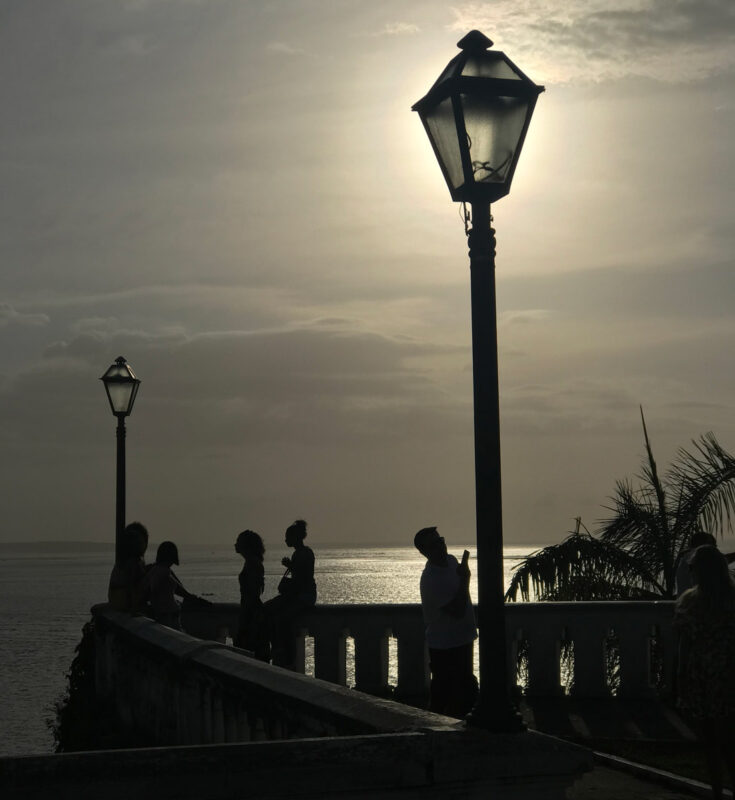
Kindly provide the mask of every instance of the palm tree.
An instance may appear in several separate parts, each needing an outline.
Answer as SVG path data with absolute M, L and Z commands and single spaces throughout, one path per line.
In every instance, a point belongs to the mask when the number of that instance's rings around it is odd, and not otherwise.
M 575 530 L 561 543 L 544 548 L 530 555 L 516 567 L 506 596 L 506 600 L 530 599 L 532 595 L 539 600 L 606 600 L 671 598 L 675 597 L 675 579 L 677 567 L 693 533 L 702 529 L 715 533 L 732 532 L 731 516 L 735 511 L 735 458 L 721 447 L 711 431 L 692 442 L 693 450 L 680 449 L 663 479 L 659 476 L 641 407 L 641 416 L 647 456 L 636 487 L 628 479 L 617 482 L 608 510 L 613 515 L 602 521 L 596 535 L 591 535 L 578 518 Z

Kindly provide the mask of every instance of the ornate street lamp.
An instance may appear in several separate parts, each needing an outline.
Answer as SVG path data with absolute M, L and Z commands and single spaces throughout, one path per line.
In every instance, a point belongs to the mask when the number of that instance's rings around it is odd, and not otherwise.
M 522 722 L 510 698 L 507 661 L 504 603 L 502 509 L 495 280 L 495 237 L 491 225 L 490 204 L 508 193 L 535 104 L 544 87 L 536 85 L 501 52 L 489 50 L 493 43 L 479 31 L 471 31 L 457 44 L 461 51 L 447 66 L 426 96 L 412 107 L 421 117 L 453 200 L 471 204 L 471 214 L 465 213 L 470 255 L 474 405 L 478 607 L 480 671 L 480 695 L 467 721 L 493 731 L 508 732 L 522 729 Z
M 122 536 L 125 526 L 125 439 L 126 435 L 125 418 L 131 414 L 141 381 L 136 376 L 123 356 L 117 358 L 101 378 L 105 388 L 112 412 L 117 418 L 116 515 L 116 525 L 115 554 L 116 562 L 120 560 Z

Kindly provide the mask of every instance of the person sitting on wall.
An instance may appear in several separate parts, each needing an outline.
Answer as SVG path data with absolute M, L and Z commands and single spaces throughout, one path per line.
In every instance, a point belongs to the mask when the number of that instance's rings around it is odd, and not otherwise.
M 237 634 L 234 638 L 234 646 L 252 651 L 259 660 L 268 661 L 270 652 L 267 629 L 261 596 L 264 590 L 264 569 L 263 562 L 265 551 L 262 539 L 255 531 L 245 530 L 238 535 L 235 545 L 235 551 L 243 557 L 244 561 L 242 570 L 239 574 L 240 598 L 240 609 Z
M 459 718 L 464 717 L 471 709 L 478 694 L 478 685 L 473 669 L 473 643 L 477 635 L 474 612 L 469 593 L 470 570 L 467 563 L 468 551 L 460 565 L 454 556 L 448 554 L 445 541 L 434 526 L 418 530 L 414 538 L 414 544 L 427 561 L 421 576 L 420 591 L 426 638 L 429 651 L 431 677 L 429 711 Z
M 146 577 L 150 598 L 150 607 L 151 615 L 155 621 L 172 628 L 182 631 L 181 618 L 181 606 L 174 595 L 182 597 L 184 601 L 190 601 L 198 605 L 209 603 L 186 590 L 171 568 L 174 564 L 179 565 L 178 547 L 172 541 L 164 541 L 158 547 L 155 564 L 148 570 Z
M 299 614 L 315 605 L 317 596 L 314 575 L 315 558 L 312 549 L 303 543 L 307 533 L 307 523 L 303 520 L 297 520 L 288 527 L 285 534 L 285 543 L 294 550 L 293 557 L 283 557 L 282 563 L 286 568 L 286 573 L 279 583 L 278 596 L 266 602 L 264 606 L 269 625 L 273 664 L 292 668 L 295 657 L 295 646 L 293 624 L 295 619 Z
M 146 613 L 147 588 L 144 555 L 148 545 L 149 536 L 146 527 L 141 523 L 136 521 L 127 525 L 122 534 L 119 558 L 112 569 L 108 587 L 108 601 L 114 609 L 131 613 Z

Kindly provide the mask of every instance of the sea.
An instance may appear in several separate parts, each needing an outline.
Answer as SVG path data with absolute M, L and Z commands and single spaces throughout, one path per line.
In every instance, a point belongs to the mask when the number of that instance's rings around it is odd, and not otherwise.
M 23 545 L 0 545 L 0 756 L 53 753 L 54 742 L 49 723 L 66 689 L 66 676 L 92 606 L 105 601 L 110 568 L 110 545 L 38 543 Z M 420 603 L 418 584 L 425 559 L 413 548 L 374 547 L 368 548 L 324 547 L 314 544 L 319 603 Z M 242 563 L 231 545 L 194 549 L 180 548 L 180 565 L 175 572 L 188 590 L 215 602 L 239 602 L 238 574 Z M 290 552 L 285 548 L 267 553 L 265 599 L 274 595 L 283 570 L 279 560 Z M 527 546 L 504 549 L 504 573 L 507 587 L 514 565 L 534 548 Z M 460 544 L 448 548 L 459 559 L 464 548 L 471 551 L 470 567 L 475 573 L 475 546 Z M 472 599 L 476 600 L 476 583 L 472 582 Z

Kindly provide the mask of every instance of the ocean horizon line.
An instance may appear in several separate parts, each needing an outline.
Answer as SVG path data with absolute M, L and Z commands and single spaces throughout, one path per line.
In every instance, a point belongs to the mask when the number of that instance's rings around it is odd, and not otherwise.
M 72 550 L 86 550 L 98 552 L 114 549 L 114 542 L 101 540 L 28 540 L 24 541 L 0 541 L 0 550 L 33 550 L 50 549 L 67 551 Z M 329 549 L 352 549 L 357 550 L 380 549 L 404 549 L 413 547 L 411 541 L 399 544 L 393 542 L 377 542 L 366 544 L 357 544 L 353 542 L 337 541 L 320 541 L 315 539 L 310 542 L 315 547 Z M 194 551 L 204 551 L 216 548 L 229 548 L 233 547 L 233 542 L 228 540 L 204 543 L 198 543 L 178 542 L 179 546 Z M 505 542 L 503 548 L 524 548 L 530 552 L 536 549 L 544 547 L 551 543 L 542 544 L 538 543 L 515 543 Z M 448 546 L 451 551 L 465 547 L 470 548 L 476 547 L 476 543 L 472 541 L 458 541 L 457 543 L 449 542 Z M 157 542 L 151 539 L 152 546 Z

